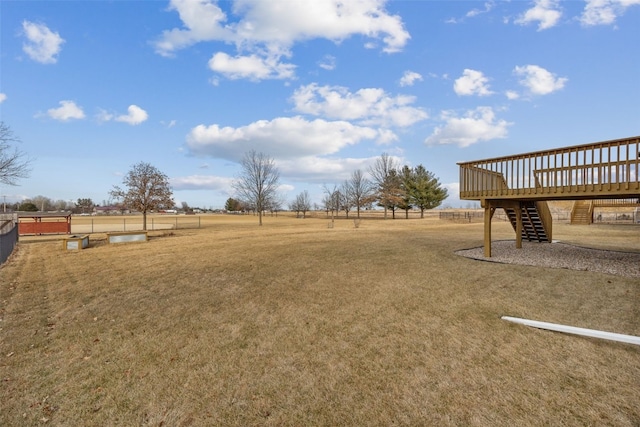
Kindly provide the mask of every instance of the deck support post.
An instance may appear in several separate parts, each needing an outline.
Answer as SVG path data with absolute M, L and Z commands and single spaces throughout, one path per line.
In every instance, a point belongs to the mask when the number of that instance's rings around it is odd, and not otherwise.
M 484 257 L 491 257 L 491 220 L 493 215 L 495 211 L 495 207 L 492 207 L 491 201 L 485 199 L 481 203 L 485 210 L 484 211 Z
M 522 203 L 518 202 L 516 208 L 515 206 L 516 216 L 516 248 L 521 250 L 522 246 L 522 231 L 523 227 L 522 216 Z

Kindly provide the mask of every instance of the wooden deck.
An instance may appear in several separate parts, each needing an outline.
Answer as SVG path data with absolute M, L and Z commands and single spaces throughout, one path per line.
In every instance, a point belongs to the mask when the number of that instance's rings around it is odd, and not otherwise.
M 495 209 L 502 208 L 513 213 L 517 247 L 521 247 L 521 233 L 524 226 L 521 212 L 528 213 L 532 202 L 536 202 L 538 212 L 533 212 L 541 218 L 539 231 L 547 237 L 546 241 L 551 241 L 551 219 L 545 201 L 556 200 L 598 200 L 600 205 L 640 203 L 640 136 L 627 138 L 482 160 L 458 163 L 460 167 L 460 199 L 465 200 L 479 200 L 485 209 L 485 256 L 491 257 L 491 218 Z

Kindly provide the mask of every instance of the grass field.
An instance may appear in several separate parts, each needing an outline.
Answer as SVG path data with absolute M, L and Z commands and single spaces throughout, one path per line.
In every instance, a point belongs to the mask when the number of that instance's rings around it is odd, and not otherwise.
M 456 425 L 484 426 L 545 425 L 640 426 L 640 347 L 534 329 L 500 320 L 505 315 L 640 336 L 640 284 L 637 279 L 589 272 L 480 262 L 457 256 L 454 250 L 482 245 L 482 223 L 458 224 L 435 219 L 385 220 L 339 220 L 330 228 L 327 219 L 266 218 L 262 228 L 253 216 L 207 216 L 199 229 L 153 232 L 148 243 L 106 245 L 101 234 L 92 235 L 89 249 L 65 252 L 60 241 L 22 242 L 9 263 L 0 268 L 0 425 L 104 426 L 109 425 L 197 426 Z M 640 226 L 574 226 L 556 224 L 553 238 L 588 246 L 640 251 Z M 514 239 L 509 223 L 495 223 L 494 239 Z

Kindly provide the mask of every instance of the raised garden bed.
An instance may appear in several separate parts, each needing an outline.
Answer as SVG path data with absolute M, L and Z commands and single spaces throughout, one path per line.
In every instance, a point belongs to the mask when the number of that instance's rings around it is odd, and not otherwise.
M 80 250 L 89 247 L 89 236 L 85 235 L 77 236 L 79 235 L 74 235 L 68 237 L 63 240 L 63 248 L 66 250 Z
M 107 233 L 107 242 L 110 244 L 120 243 L 139 242 L 146 242 L 148 239 L 147 231 L 126 231 L 122 232 L 113 232 Z

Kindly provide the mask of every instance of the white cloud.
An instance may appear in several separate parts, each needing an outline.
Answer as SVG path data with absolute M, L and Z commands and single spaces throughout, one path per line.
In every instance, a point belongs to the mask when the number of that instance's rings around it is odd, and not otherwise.
M 7 95 L 3 93 L 0 93 L 0 103 L 4 102 L 7 98 Z
M 244 78 L 252 80 L 275 79 L 288 79 L 294 76 L 295 65 L 282 63 L 279 62 L 279 57 L 273 57 L 266 58 L 255 55 L 232 57 L 223 52 L 217 52 L 209 61 L 209 68 L 213 71 L 224 75 L 231 79 L 239 79 Z
M 296 188 L 292 185 L 288 184 L 280 184 L 277 188 L 277 192 L 280 193 L 289 193 L 295 189 Z
M 215 124 L 209 126 L 201 125 L 194 127 L 187 137 L 187 145 L 192 152 L 197 155 L 210 156 L 237 161 L 248 151 L 253 149 L 267 153 L 277 159 L 297 158 L 298 157 L 331 155 L 348 146 L 356 144 L 364 140 L 374 140 L 381 136 L 380 132 L 373 128 L 357 126 L 345 121 L 327 121 L 319 119 L 310 121 L 297 117 L 283 117 L 270 120 L 261 120 L 242 127 L 221 127 Z
M 261 0 L 237 0 L 235 4 L 235 11 L 244 13 L 243 19 L 238 23 L 237 32 L 243 40 L 288 47 L 298 41 L 319 38 L 329 39 L 338 42 L 357 34 L 376 39 L 382 39 L 385 45 L 383 50 L 387 52 L 395 52 L 402 49 L 410 37 L 404 28 L 400 16 L 390 16 L 383 8 L 385 1 L 377 0 L 356 0 L 346 2 L 342 0 L 316 0 L 307 2 L 280 0 L 265 1 Z
M 386 145 L 396 141 L 399 139 L 397 135 L 392 131 L 387 129 L 378 129 L 379 135 L 376 142 L 380 145 Z
M 459 195 L 459 192 L 460 186 L 459 182 L 456 182 L 452 183 L 444 183 L 443 186 L 447 189 L 449 194 L 452 195 Z
M 98 114 L 96 115 L 96 119 L 101 122 L 105 122 L 113 120 L 126 123 L 132 125 L 136 125 L 140 124 L 148 119 L 148 113 L 141 108 L 135 105 L 130 105 L 128 108 L 128 114 L 116 115 L 115 114 L 102 109 L 100 109 Z M 172 120 L 168 125 L 169 128 L 175 125 L 175 120 Z
M 285 159 L 276 162 L 281 175 L 293 180 L 308 182 L 314 182 L 319 184 L 338 183 L 349 178 L 352 172 L 358 169 L 362 171 L 367 171 L 370 165 L 374 164 L 378 157 L 362 158 L 341 158 L 310 156 L 306 156 L 295 159 Z M 394 156 L 390 156 L 400 164 L 403 164 L 404 160 Z
M 558 77 L 554 74 L 539 66 L 535 65 L 528 65 L 524 66 L 516 66 L 514 70 L 514 74 L 524 77 L 519 82 L 528 89 L 531 94 L 536 95 L 546 95 L 561 89 L 563 88 L 568 79 L 563 77 Z
M 147 112 L 141 108 L 135 105 L 130 105 L 128 108 L 128 114 L 116 116 L 114 120 L 132 125 L 137 125 L 147 120 L 148 116 Z
M 231 22 L 216 2 L 209 0 L 172 0 L 170 9 L 178 12 L 185 28 L 164 31 L 155 44 L 156 51 L 163 56 L 171 56 L 175 51 L 199 42 L 220 41 L 234 44 L 238 52 L 236 57 L 220 52 L 215 55 L 210 62 L 211 68 L 233 78 L 293 78 L 293 64 L 280 64 L 281 57 L 291 57 L 291 48 L 297 42 L 318 38 L 331 40 L 338 43 L 357 34 L 384 42 L 383 51 L 391 53 L 402 49 L 410 37 L 399 16 L 388 14 L 384 8 L 385 0 L 355 0 L 347 2 L 339 0 L 290 1 L 286 0 L 235 0 L 232 4 L 232 12 L 239 20 Z
M 47 110 L 47 115 L 52 118 L 56 120 L 63 121 L 67 121 L 73 119 L 83 119 L 85 115 L 81 107 L 75 104 L 75 102 L 68 100 L 59 101 L 60 107 Z
M 56 32 L 52 32 L 45 24 L 38 24 L 27 21 L 23 21 L 22 25 L 26 41 L 23 45 L 23 50 L 32 60 L 45 64 L 57 63 L 57 56 L 61 50 L 61 45 L 66 41 Z
M 479 15 L 490 12 L 495 6 L 496 2 L 493 0 L 484 3 L 484 9 L 475 8 L 466 13 L 464 18 L 450 18 L 445 21 L 445 23 L 456 24 L 464 22 L 465 18 L 473 18 Z
M 399 84 L 403 87 L 408 86 L 413 86 L 413 84 L 417 81 L 422 81 L 423 79 L 422 75 L 416 72 L 410 71 L 405 71 L 405 72 L 400 80 Z
M 454 81 L 454 90 L 456 94 L 466 96 L 474 95 L 483 96 L 491 95 L 493 92 L 489 90 L 488 78 L 484 76 L 482 72 L 480 71 L 469 69 L 465 69 L 462 76 Z
M 448 196 L 443 203 L 442 206 L 446 206 L 457 207 L 461 206 L 461 201 L 459 197 L 460 193 L 460 187 L 459 182 L 454 182 L 452 183 L 443 183 L 442 185 L 447 191 Z
M 477 16 L 481 14 L 487 13 L 492 10 L 495 6 L 495 1 L 492 0 L 484 3 L 484 8 L 482 9 L 472 9 L 471 11 L 467 12 L 466 17 L 473 17 Z
M 519 98 L 520 96 L 516 91 L 512 91 L 510 90 L 505 92 L 506 97 L 510 100 L 514 100 Z
M 291 99 L 295 105 L 294 109 L 299 112 L 333 119 L 348 120 L 354 120 L 364 125 L 375 125 L 404 127 L 409 126 L 428 117 L 427 113 L 423 110 L 409 105 L 415 102 L 415 97 L 403 95 L 392 97 L 383 90 L 378 88 L 367 88 L 361 89 L 354 93 L 349 92 L 347 88 L 336 86 L 320 86 L 313 83 L 306 86 L 302 86 L 295 91 Z
M 185 28 L 181 29 L 176 28 L 163 32 L 161 37 L 155 44 L 156 52 L 164 56 L 171 56 L 174 51 L 184 48 L 199 42 L 219 40 L 224 41 L 233 41 L 234 35 L 231 29 L 223 24 L 227 18 L 223 11 L 217 5 L 208 0 L 171 0 L 169 10 L 173 10 L 177 11 Z
M 318 62 L 319 67 L 329 71 L 334 70 L 336 67 L 336 59 L 334 56 L 330 55 L 325 55 L 319 63 Z
M 106 122 L 112 120 L 113 120 L 114 115 L 103 109 L 97 109 L 99 110 L 98 114 L 95 115 L 96 119 L 100 122 Z
M 527 25 L 533 22 L 538 22 L 538 32 L 556 26 L 563 13 L 559 9 L 559 5 L 557 0 L 535 0 L 535 5 L 520 16 L 514 21 L 516 24 Z
M 434 145 L 455 144 L 461 147 L 466 147 L 480 141 L 485 141 L 504 138 L 507 136 L 507 129 L 510 124 L 506 120 L 497 120 L 493 108 L 487 107 L 479 107 L 474 110 L 469 110 L 461 117 L 455 115 L 455 113 L 448 111 L 442 113 L 441 119 L 445 122 L 443 126 L 437 127 L 432 134 L 424 141 L 428 145 Z
M 174 190 L 186 190 L 199 189 L 218 190 L 225 191 L 232 187 L 231 186 L 233 179 L 226 177 L 221 177 L 210 175 L 191 175 L 191 176 L 171 178 L 170 183 Z
M 581 23 L 586 26 L 605 25 L 613 24 L 617 18 L 625 13 L 628 7 L 640 5 L 640 0 L 586 0 L 586 5 L 580 20 Z

